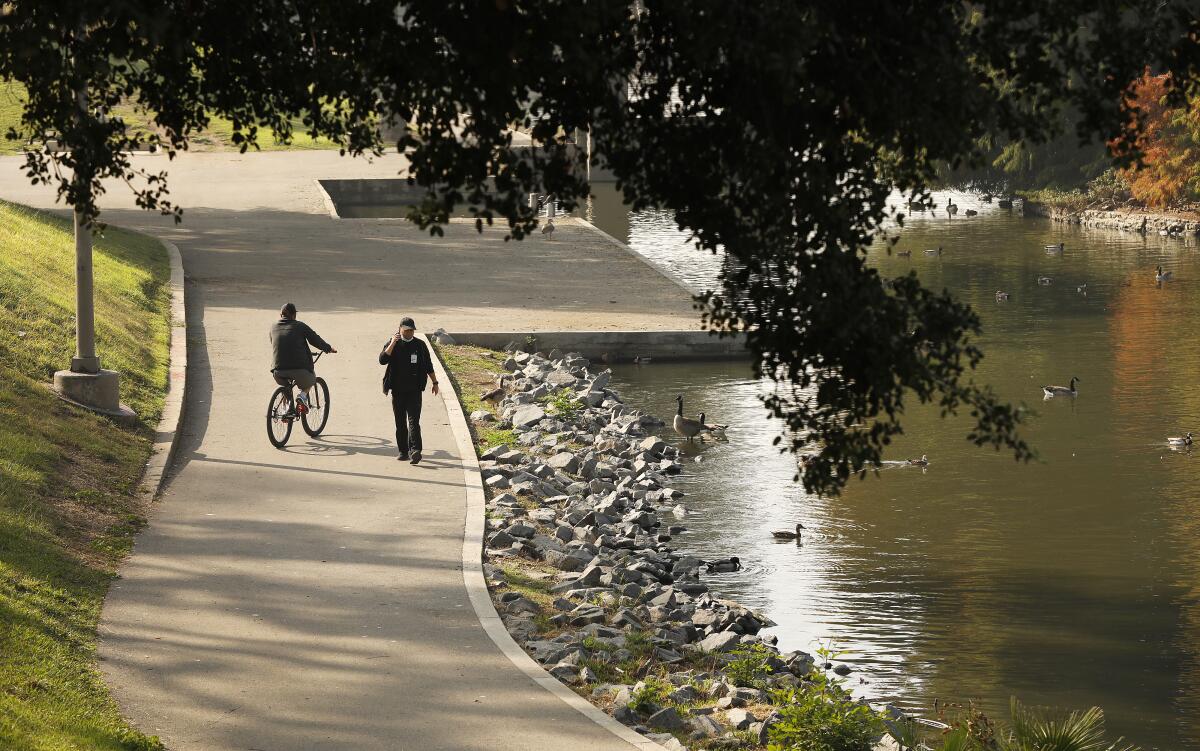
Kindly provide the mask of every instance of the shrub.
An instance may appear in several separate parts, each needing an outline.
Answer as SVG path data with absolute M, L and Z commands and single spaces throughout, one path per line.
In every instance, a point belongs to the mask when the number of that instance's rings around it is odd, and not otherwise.
M 651 676 L 644 679 L 641 686 L 632 691 L 628 705 L 633 711 L 644 714 L 656 710 L 658 706 L 666 702 L 669 695 L 673 689 L 672 684 L 660 678 Z
M 575 400 L 573 393 L 568 389 L 564 388 L 559 390 L 548 396 L 547 403 L 554 415 L 566 421 L 572 421 L 579 415 L 581 408 L 580 403 Z
M 769 751 L 870 751 L 883 728 L 880 717 L 868 706 L 852 701 L 848 693 L 837 684 L 823 675 L 818 675 L 814 681 L 798 689 L 788 689 L 775 692 L 775 699 L 781 719 L 769 729 Z
M 766 679 L 773 670 L 766 660 L 774 654 L 763 645 L 758 643 L 739 647 L 731 652 L 736 658 L 727 665 L 725 669 L 726 678 L 738 686 L 760 688 L 766 688 Z

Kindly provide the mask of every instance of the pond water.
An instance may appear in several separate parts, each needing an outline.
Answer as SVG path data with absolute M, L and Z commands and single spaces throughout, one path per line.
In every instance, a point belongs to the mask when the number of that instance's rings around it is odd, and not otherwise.
M 811 497 L 793 482 L 794 464 L 770 445 L 780 425 L 767 419 L 747 364 L 657 364 L 616 368 L 616 385 L 627 402 L 669 419 L 676 394 L 684 394 L 687 412 L 732 425 L 726 442 L 685 447 L 692 460 L 681 479 L 688 531 L 673 541 L 679 550 L 706 556 L 739 555 L 747 564 L 744 571 L 710 577 L 716 590 L 766 612 L 779 624 L 771 630 L 784 649 L 833 645 L 855 669 L 847 685 L 861 695 L 929 714 L 934 700 L 977 701 L 985 711 L 1006 717 L 1010 695 L 1032 704 L 1071 708 L 1101 705 L 1111 730 L 1146 748 L 1200 750 L 1200 453 L 1172 452 L 1164 438 L 1200 428 L 1200 345 L 1190 333 L 1200 322 L 1200 258 L 1193 241 L 1083 229 L 1024 218 L 983 205 L 979 218 L 917 217 L 906 229 L 899 247 L 915 251 L 911 259 L 872 252 L 871 260 L 887 276 L 915 269 L 928 286 L 948 289 L 977 308 L 983 320 L 986 357 L 978 376 L 1011 401 L 1026 402 L 1035 412 L 1024 432 L 1042 459 L 1027 466 L 964 441 L 967 423 L 912 404 L 890 460 L 928 454 L 929 468 L 890 465 L 831 499 Z M 592 212 L 597 224 L 693 284 L 710 285 L 721 260 L 695 251 L 663 212 L 643 212 L 614 223 Z M 1065 382 L 1079 376 L 1079 397 L 1042 401 L 1041 385 Z M 807 526 L 803 544 L 773 542 L 770 530 Z M 1156 286 L 1153 269 L 1158 265 L 1175 272 L 1176 281 Z M 1063 255 L 1047 255 L 1042 246 L 1062 241 Z M 943 245 L 942 256 L 924 256 L 923 248 Z M 1011 293 L 1009 302 L 995 302 L 996 289 Z M 968 196 L 956 197 L 961 208 L 976 206 Z

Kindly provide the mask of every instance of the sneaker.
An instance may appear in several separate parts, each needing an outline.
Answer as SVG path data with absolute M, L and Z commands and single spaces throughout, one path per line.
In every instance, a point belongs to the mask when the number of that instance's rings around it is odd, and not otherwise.
M 303 405 L 307 409 L 309 405 L 309 400 L 307 394 L 302 392 L 297 396 L 296 400 L 298 404 Z
M 410 459 L 411 464 L 416 465 L 421 461 L 421 453 L 418 449 L 418 451 L 413 451 L 411 457 L 411 461 Z
M 409 454 L 406 452 L 402 452 L 397 456 L 397 460 L 401 461 L 405 461 L 409 459 Z

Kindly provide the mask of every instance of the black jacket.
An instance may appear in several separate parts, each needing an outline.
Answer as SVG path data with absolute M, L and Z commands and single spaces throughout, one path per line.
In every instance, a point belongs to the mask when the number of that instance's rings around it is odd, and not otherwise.
M 296 369 L 314 371 L 314 364 L 309 345 L 323 352 L 329 352 L 331 347 L 304 323 L 293 319 L 280 318 L 271 329 L 269 335 L 273 350 L 273 370 L 285 370 Z
M 428 347 L 424 341 L 414 336 L 410 342 L 399 341 L 389 357 L 386 350 L 390 340 L 385 345 L 379 356 L 379 363 L 387 366 L 384 373 L 382 386 L 385 394 L 392 390 L 399 392 L 424 392 L 429 374 L 433 373 L 433 367 Z

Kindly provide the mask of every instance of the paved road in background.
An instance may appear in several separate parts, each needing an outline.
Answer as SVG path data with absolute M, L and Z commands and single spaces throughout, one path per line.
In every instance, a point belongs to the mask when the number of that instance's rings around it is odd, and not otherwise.
M 398 220 L 331 220 L 326 214 L 314 177 L 393 176 L 397 166 L 385 159 L 370 165 L 323 152 L 249 155 L 186 155 L 170 165 L 173 197 L 187 208 L 182 226 L 136 210 L 124 188 L 115 185 L 103 199 L 104 220 L 158 234 L 180 246 L 187 274 L 189 365 L 185 423 L 171 482 L 106 603 L 101 624 L 101 666 L 127 718 L 177 751 L 344 749 L 631 749 L 531 681 L 510 663 L 485 635 L 467 599 L 461 568 L 464 504 L 463 474 L 442 400 L 425 395 L 425 460 L 418 467 L 396 461 L 389 404 L 381 392 L 377 353 L 402 314 L 412 315 L 423 330 L 697 328 L 687 295 L 637 260 L 580 227 L 562 223 L 553 241 L 504 242 L 501 229 L 476 234 L 472 226 L 452 225 L 445 238 L 432 238 Z M 272 384 L 266 331 L 282 302 L 291 300 L 307 322 L 340 351 L 319 362 L 333 393 L 327 434 L 312 440 L 297 429 L 286 452 L 275 449 L 265 440 L 264 415 Z M 0 198 L 51 207 L 53 194 L 27 186 L 15 158 L 0 159 Z M 145 157 L 159 169 L 165 159 Z

